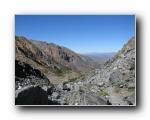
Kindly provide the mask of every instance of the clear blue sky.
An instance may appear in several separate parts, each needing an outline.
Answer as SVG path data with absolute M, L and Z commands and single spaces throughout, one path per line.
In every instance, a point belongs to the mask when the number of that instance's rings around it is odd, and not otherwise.
M 135 16 L 133 15 L 16 15 L 15 18 L 15 35 L 18 36 L 23 36 L 29 39 L 51 42 L 61 46 L 64 46 L 78 53 L 99 52 L 118 52 L 123 46 L 131 37 L 135 36 Z

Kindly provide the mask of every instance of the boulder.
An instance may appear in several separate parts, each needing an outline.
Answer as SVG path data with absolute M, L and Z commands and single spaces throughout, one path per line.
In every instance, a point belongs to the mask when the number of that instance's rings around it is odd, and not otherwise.
M 117 70 L 111 74 L 109 78 L 110 82 L 112 83 L 116 81 L 117 79 L 121 74 L 122 73 L 118 70 Z
M 101 83 L 97 83 L 99 87 L 101 87 L 106 83 L 103 82 L 99 82 Z
M 69 84 L 64 84 L 63 86 L 63 90 L 67 90 L 70 91 L 70 89 L 71 85 Z
M 62 90 L 63 88 L 63 83 L 59 83 L 57 86 L 58 89 Z
M 17 90 L 16 89 L 15 96 L 15 105 L 47 105 L 48 103 L 48 95 L 46 91 L 44 90 L 39 86 L 31 86 L 29 87 L 25 87 L 21 89 Z
M 58 99 L 60 96 L 58 92 L 53 92 L 52 95 L 53 98 Z

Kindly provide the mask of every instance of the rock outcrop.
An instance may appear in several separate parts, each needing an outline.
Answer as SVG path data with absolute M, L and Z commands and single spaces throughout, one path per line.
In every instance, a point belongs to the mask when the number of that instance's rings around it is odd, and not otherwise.
M 47 85 L 45 86 L 51 85 L 50 81 L 48 79 L 40 70 L 34 69 L 28 64 L 23 62 L 21 62 L 17 60 L 15 60 L 15 87 L 16 91 L 18 89 L 20 89 L 25 86 L 32 85 L 38 85 L 42 86 Z
M 53 91 L 53 86 L 44 86 L 42 87 L 38 85 L 29 85 L 31 86 L 27 85 L 29 86 L 24 86 L 24 87 L 15 91 L 15 105 L 59 105 L 61 104 L 56 101 L 50 99 L 49 101 L 48 96 L 50 96 L 53 94 L 51 93 L 55 94 L 53 93 L 52 89 Z

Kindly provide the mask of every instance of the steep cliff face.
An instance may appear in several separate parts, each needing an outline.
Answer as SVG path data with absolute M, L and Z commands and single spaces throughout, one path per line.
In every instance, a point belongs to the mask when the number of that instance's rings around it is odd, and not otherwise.
M 34 68 L 38 69 L 46 73 L 47 72 L 55 72 L 53 73 L 60 71 L 60 70 L 65 71 L 69 69 L 60 64 L 55 61 L 52 56 L 49 55 L 43 51 L 42 51 L 33 44 L 28 40 L 24 37 L 17 37 L 16 35 L 15 40 L 15 50 L 16 54 L 15 55 L 15 59 L 25 63 L 29 64 Z
M 42 51 L 43 51 L 49 55 L 54 58 L 55 61 L 63 65 L 68 68 L 70 68 L 70 69 L 79 71 L 84 72 L 90 71 L 92 69 L 96 68 L 96 67 L 101 65 L 97 62 L 93 58 L 81 55 L 76 53 L 65 47 L 59 46 L 52 43 L 48 43 L 40 41 L 30 40 L 30 41 Z

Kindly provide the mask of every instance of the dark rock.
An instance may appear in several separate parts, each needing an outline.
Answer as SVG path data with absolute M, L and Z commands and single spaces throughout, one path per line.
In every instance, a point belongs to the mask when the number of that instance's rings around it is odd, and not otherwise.
M 40 86 L 44 85 L 48 85 L 47 86 L 51 84 L 48 79 L 40 70 L 34 69 L 28 64 L 17 60 L 15 60 L 15 78 L 17 82 L 15 88 L 16 88 L 20 87 L 18 86 L 18 82 L 24 86 L 31 85 L 42 85 Z
M 120 85 L 119 88 L 123 88 L 123 85 Z
M 53 85 L 49 86 L 51 85 L 47 86 L 45 85 L 41 87 L 43 88 L 42 89 L 47 92 L 48 95 L 52 95 L 53 91 Z
M 48 95 L 51 95 L 53 92 L 53 87 L 48 87 L 47 91 Z
M 48 100 L 48 105 L 62 105 L 60 103 L 56 101 Z
M 112 105 L 112 104 L 108 99 L 107 104 L 108 105 Z
M 63 86 L 63 90 L 67 90 L 70 91 L 70 84 L 64 84 Z
M 37 86 L 34 87 L 34 86 L 30 87 L 27 87 L 23 89 L 23 88 L 19 90 L 18 89 L 15 93 L 16 95 L 15 101 L 15 105 L 48 105 L 48 96 L 47 92 L 42 89 L 41 87 Z

